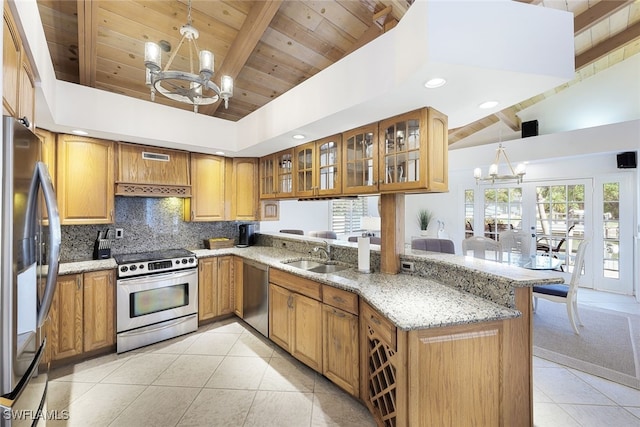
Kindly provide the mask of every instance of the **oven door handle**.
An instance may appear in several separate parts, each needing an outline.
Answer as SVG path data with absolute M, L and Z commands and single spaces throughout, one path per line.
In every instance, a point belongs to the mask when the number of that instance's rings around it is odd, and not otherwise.
M 193 275 L 197 275 L 197 268 L 193 268 L 188 270 L 182 270 L 164 273 L 147 275 L 128 278 L 119 279 L 117 282 L 118 285 L 124 285 L 139 284 L 153 282 L 157 282 L 160 280 L 169 279 L 174 280 Z

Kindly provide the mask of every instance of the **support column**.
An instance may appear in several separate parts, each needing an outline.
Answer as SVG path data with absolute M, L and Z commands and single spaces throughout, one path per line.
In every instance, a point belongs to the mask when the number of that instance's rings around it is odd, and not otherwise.
M 397 274 L 400 270 L 400 260 L 399 255 L 403 253 L 404 249 L 404 245 L 405 193 L 393 193 L 391 194 L 380 194 L 381 208 L 380 212 L 381 218 L 381 272 L 387 274 Z

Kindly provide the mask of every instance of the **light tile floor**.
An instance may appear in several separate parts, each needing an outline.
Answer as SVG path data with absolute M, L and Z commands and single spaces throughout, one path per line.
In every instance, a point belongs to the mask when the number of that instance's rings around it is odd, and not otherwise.
M 112 354 L 53 370 L 50 375 L 47 410 L 68 411 L 69 419 L 49 421 L 47 426 L 225 426 L 275 426 L 279 427 L 310 426 L 375 426 L 373 418 L 361 403 L 335 386 L 328 380 L 302 364 L 238 319 L 229 319 L 201 328 L 194 333 L 119 355 Z
M 248 426 L 345 426 L 374 426 L 372 418 L 363 405 L 322 377 L 293 358 L 238 319 L 229 319 L 201 328 L 195 333 L 119 355 L 112 354 L 52 371 L 49 387 L 48 410 L 69 410 L 69 420 L 49 421 L 50 426 Z M 640 391 L 549 362 L 539 358 L 534 358 L 534 423 L 536 427 L 595 426 L 640 427 Z M 580 303 L 640 313 L 640 305 L 632 298 L 581 290 Z

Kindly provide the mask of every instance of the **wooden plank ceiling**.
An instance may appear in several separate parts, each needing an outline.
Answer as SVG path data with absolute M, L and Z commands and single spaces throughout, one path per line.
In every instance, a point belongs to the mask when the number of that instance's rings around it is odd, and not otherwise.
M 215 56 L 215 74 L 213 80 L 219 84 L 219 76 L 229 74 L 235 79 L 234 95 L 227 110 L 220 102 L 201 108 L 198 112 L 229 120 L 237 121 L 395 26 L 414 0 L 330 0 L 300 1 L 192 0 L 192 23 L 199 31 L 198 47 L 212 51 Z M 144 45 L 146 41 L 167 41 L 174 50 L 178 46 L 181 26 L 187 22 L 187 0 L 37 0 L 39 10 L 57 78 L 63 80 L 146 100 L 151 97 L 145 84 Z M 516 131 L 520 128 L 518 112 L 595 73 L 626 59 L 640 51 L 640 2 L 631 0 L 541 0 L 518 0 L 542 6 L 569 11 L 574 13 L 576 77 L 572 82 L 457 129 L 450 129 L 449 142 L 454 143 L 500 120 Z M 188 70 L 187 50 L 183 47 L 176 57 L 173 68 Z M 158 95 L 155 102 L 189 110 L 190 106 Z

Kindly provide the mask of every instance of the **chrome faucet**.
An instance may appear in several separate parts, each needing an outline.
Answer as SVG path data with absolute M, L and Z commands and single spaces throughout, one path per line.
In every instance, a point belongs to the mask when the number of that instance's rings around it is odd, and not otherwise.
M 322 246 L 315 246 L 312 251 L 315 253 L 319 252 L 324 254 L 326 256 L 326 260 L 329 261 L 331 260 L 330 246 L 327 241 L 324 241 L 324 247 Z

